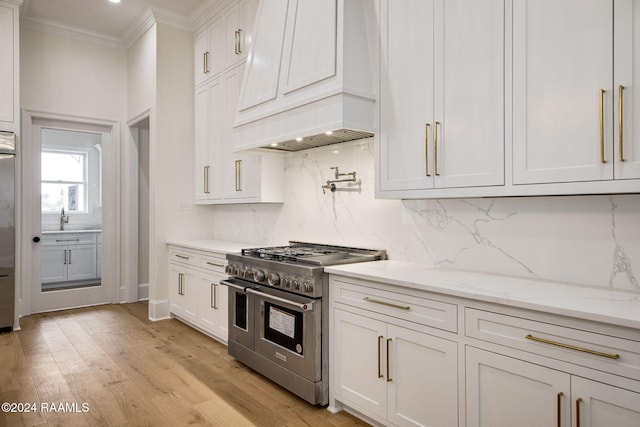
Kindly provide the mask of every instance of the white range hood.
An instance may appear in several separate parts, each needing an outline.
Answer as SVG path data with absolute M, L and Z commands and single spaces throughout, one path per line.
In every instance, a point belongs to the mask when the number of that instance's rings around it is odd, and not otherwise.
M 262 0 L 258 8 L 254 37 L 247 61 L 239 103 L 239 109 L 234 127 L 234 151 L 265 149 L 273 151 L 294 151 L 374 136 L 375 100 L 372 73 L 376 49 L 370 40 L 377 40 L 377 35 L 367 33 L 376 27 L 374 0 Z

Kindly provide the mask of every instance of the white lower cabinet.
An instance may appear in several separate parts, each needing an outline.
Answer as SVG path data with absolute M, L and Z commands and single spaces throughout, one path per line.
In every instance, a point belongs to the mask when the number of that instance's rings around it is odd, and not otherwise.
M 189 250 L 179 247 L 170 246 L 169 273 L 169 302 L 171 314 L 226 344 L 228 337 L 228 298 L 227 287 L 220 285 L 220 281 L 228 277 L 223 273 L 226 265 L 226 254 Z
M 331 366 L 330 406 L 335 409 L 345 405 L 382 424 L 402 426 L 458 426 L 458 346 L 456 342 L 422 332 L 427 328 L 420 326 L 421 332 L 396 323 L 397 318 L 381 314 L 391 309 L 401 313 L 403 301 L 385 299 L 384 295 L 372 289 L 366 300 L 374 311 L 367 311 L 339 303 L 334 306 L 330 335 L 333 346 L 333 362 Z M 340 294 L 337 298 L 346 301 L 354 295 L 366 292 L 366 288 L 342 283 L 339 287 L 332 287 Z M 392 301 L 397 306 L 380 304 Z M 417 301 L 414 309 L 419 307 Z M 375 311 L 378 306 L 382 309 Z
M 88 281 L 100 279 L 100 270 L 98 266 L 100 262 L 96 241 L 98 233 L 78 233 L 65 232 L 61 233 L 48 233 L 43 235 L 41 254 L 41 284 L 77 281 Z
M 567 426 L 586 427 L 640 427 L 640 394 L 514 358 L 467 346 L 466 353 L 466 409 L 467 427 L 545 427 Z

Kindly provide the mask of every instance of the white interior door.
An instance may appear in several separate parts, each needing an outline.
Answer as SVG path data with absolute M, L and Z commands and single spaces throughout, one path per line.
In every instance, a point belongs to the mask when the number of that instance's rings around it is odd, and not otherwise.
M 114 135 L 116 125 L 55 117 L 36 117 L 26 112 L 24 123 L 25 129 L 23 141 L 23 200 L 25 216 L 24 239 L 26 248 L 23 252 L 23 298 L 30 301 L 31 313 L 108 303 L 115 298 L 115 280 L 118 268 L 113 248 L 117 247 L 115 228 L 116 196 L 117 182 L 113 182 L 113 156 L 117 153 Z M 47 257 L 45 253 L 63 253 L 65 256 Z M 75 244 L 69 240 L 78 240 Z

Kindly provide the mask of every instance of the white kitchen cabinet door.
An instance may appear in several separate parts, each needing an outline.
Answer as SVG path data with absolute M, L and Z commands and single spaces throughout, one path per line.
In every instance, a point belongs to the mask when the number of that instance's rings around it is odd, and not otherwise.
M 209 86 L 203 86 L 195 91 L 195 172 L 194 180 L 195 186 L 195 201 L 206 200 L 210 198 L 211 176 L 211 167 L 209 163 L 209 108 L 210 90 Z
M 195 45 L 195 82 L 196 86 L 217 75 L 223 70 L 226 58 L 223 20 L 218 18 L 196 36 Z
M 196 90 L 195 123 L 195 177 L 196 201 L 205 202 L 222 198 L 222 169 L 223 165 L 221 149 L 225 131 L 225 111 L 224 82 L 221 78 L 212 81 Z
M 198 299 L 197 284 L 197 272 L 190 268 L 174 264 L 170 264 L 169 269 L 169 287 L 170 292 L 169 296 L 170 312 L 186 320 L 193 322 L 197 322 Z
M 89 245 L 73 245 L 68 247 L 67 252 L 67 265 L 68 271 L 67 276 L 67 280 L 71 281 L 78 280 L 86 280 L 95 279 L 97 276 L 97 244 L 91 244 Z
M 640 394 L 579 377 L 574 376 L 571 381 L 572 393 L 572 409 L 574 424 L 583 427 L 636 427 L 640 426 Z
M 505 23 L 504 0 L 437 0 L 435 11 L 435 120 L 432 124 L 433 135 L 432 150 L 434 184 L 435 188 L 447 188 L 504 185 L 504 113 Z
M 16 75 L 14 77 L 15 34 L 15 30 L 17 23 L 17 13 L 14 20 L 14 9 L 18 7 L 0 4 L 0 123 L 4 122 L 11 124 L 15 122 L 14 112 L 15 94 L 14 88 Z M 15 129 L 5 128 L 0 124 L 0 130 L 13 130 Z
M 234 131 L 232 125 L 234 121 L 237 110 L 238 101 L 244 68 L 242 66 L 224 74 L 224 79 L 225 103 L 223 136 L 221 143 L 221 157 L 223 162 L 222 169 L 223 178 L 222 176 L 224 198 L 229 199 L 242 198 L 243 194 L 246 189 L 246 181 L 245 176 L 247 163 L 243 161 L 243 155 L 233 152 L 233 145 Z
M 613 104 L 615 100 L 613 82 L 613 0 L 513 0 L 513 184 L 523 184 L 586 181 L 613 179 L 614 164 L 613 153 Z
M 388 396 L 388 412 L 387 419 L 397 426 L 430 426 L 453 427 L 458 426 L 458 384 L 457 343 L 440 338 L 388 324 L 385 339 L 389 347 L 387 364 L 390 370 L 387 374 Z
M 614 174 L 616 179 L 635 179 L 640 178 L 640 1 L 636 0 L 615 1 L 615 19 L 614 52 L 615 56 L 614 69 L 615 84 L 613 89 L 615 102 L 614 149 Z
M 225 67 L 230 68 L 246 60 L 253 34 L 253 29 L 258 2 L 257 0 L 242 0 L 235 4 L 224 14 L 225 28 Z
M 67 280 L 66 246 L 47 246 L 43 245 L 41 249 L 41 283 L 48 283 L 63 282 Z
M 335 309 L 334 314 L 333 334 L 335 338 L 333 350 L 335 354 L 335 373 L 331 387 L 336 388 L 335 393 L 340 396 L 340 401 L 352 404 L 382 418 L 386 418 L 387 399 L 386 354 L 383 349 L 385 345 L 386 324 L 380 321 Z
M 379 97 L 380 119 L 380 150 L 378 158 L 379 163 L 380 185 L 382 191 L 421 189 L 433 187 L 433 158 L 428 155 L 433 146 L 434 94 L 434 26 L 435 0 L 405 0 L 401 1 L 383 0 L 381 4 L 380 29 L 381 33 L 380 78 L 380 93 Z
M 219 284 L 220 280 L 227 277 L 213 274 L 205 274 L 199 278 L 198 291 L 199 295 L 198 300 L 198 315 L 199 319 L 198 324 L 204 329 L 222 341 L 226 343 L 228 339 L 228 300 L 227 287 Z
M 466 347 L 466 427 L 569 427 L 571 419 L 570 402 L 571 387 L 569 374 L 501 355 L 471 347 Z
M 379 168 L 381 193 L 415 190 L 414 197 L 429 195 L 427 189 L 504 185 L 504 0 L 484 0 L 470 3 L 459 0 L 415 1 L 385 1 L 381 2 L 380 129 Z

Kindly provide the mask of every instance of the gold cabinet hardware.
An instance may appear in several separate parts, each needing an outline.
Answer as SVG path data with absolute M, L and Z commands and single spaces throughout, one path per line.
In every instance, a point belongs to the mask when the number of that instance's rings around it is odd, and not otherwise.
M 242 33 L 242 29 L 238 29 L 236 33 L 236 54 L 241 54 L 242 52 L 242 42 L 241 44 L 242 39 L 241 37 Z
M 624 117 L 623 112 L 623 94 L 624 86 L 620 85 L 619 88 L 619 97 L 618 116 L 619 138 L 619 159 L 621 162 L 625 162 L 624 155 L 623 131 L 623 121 Z
M 404 310 L 410 310 L 411 306 L 403 306 L 392 303 L 391 303 L 370 298 L 371 297 L 364 297 L 363 300 L 365 301 L 383 305 Z
M 205 194 L 209 194 L 210 192 L 209 183 L 210 179 L 209 178 L 209 174 L 210 166 L 204 166 L 204 192 Z
M 599 104 L 600 114 L 600 155 L 602 163 L 606 163 L 605 152 L 605 129 L 604 131 L 605 123 L 604 106 L 605 90 L 600 88 Z
M 204 57 L 203 62 L 203 70 L 204 74 L 208 74 L 210 72 L 209 63 L 209 58 L 210 54 L 208 51 L 203 54 Z
M 186 260 L 189 260 L 190 258 L 190 257 L 178 254 L 174 255 L 178 258 Z
M 210 297 L 210 304 L 211 308 L 216 309 L 218 309 L 217 304 L 217 284 L 212 282 L 211 284 Z
M 562 415 L 561 406 L 562 402 L 563 392 L 559 392 L 558 394 L 557 392 L 557 427 L 562 427 Z
M 242 160 L 236 160 L 235 163 L 235 189 L 238 193 L 242 191 L 241 172 L 242 164 Z
M 377 348 L 378 360 L 378 378 L 383 378 L 383 375 L 381 369 L 381 342 L 383 338 L 383 336 L 381 335 L 379 336 L 378 337 L 378 344 Z
M 432 176 L 429 172 L 429 153 L 428 155 L 429 148 L 428 137 L 430 125 L 431 124 L 427 123 L 425 125 L 425 176 Z
M 621 355 L 617 354 L 610 354 L 588 349 L 567 344 L 549 340 L 542 338 L 536 337 L 528 333 L 524 338 L 531 340 L 564 348 L 599 356 L 611 359 L 619 359 Z
M 183 292 L 183 275 L 184 274 L 180 273 L 178 275 L 178 295 L 184 295 Z
M 439 127 L 441 123 L 437 121 L 435 122 L 434 133 L 434 164 L 435 176 L 439 176 L 440 175 L 438 169 L 438 127 Z
M 207 260 L 206 264 L 211 266 L 220 267 L 226 267 L 222 264 L 219 264 L 208 261 Z
M 581 425 L 580 407 L 583 400 L 582 398 L 578 398 L 577 400 L 576 398 L 576 427 L 580 427 Z
M 387 382 L 392 382 L 392 380 L 390 372 L 390 350 L 392 339 L 390 338 L 386 340 L 386 364 L 387 378 Z

